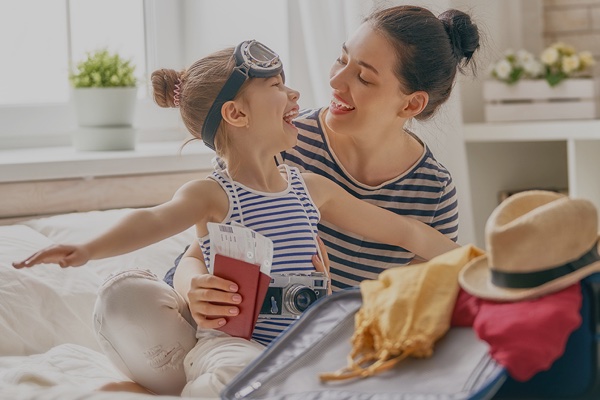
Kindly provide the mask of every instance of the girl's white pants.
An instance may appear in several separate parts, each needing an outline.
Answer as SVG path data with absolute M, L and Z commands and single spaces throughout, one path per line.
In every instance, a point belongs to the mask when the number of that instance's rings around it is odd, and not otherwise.
M 197 330 L 185 300 L 171 287 L 149 271 L 137 269 L 119 273 L 108 278 L 99 290 L 94 312 L 94 326 L 101 348 L 114 365 L 129 378 L 157 394 L 176 395 L 204 398 L 219 398 L 222 388 L 265 348 L 260 344 L 231 336 L 217 330 Z

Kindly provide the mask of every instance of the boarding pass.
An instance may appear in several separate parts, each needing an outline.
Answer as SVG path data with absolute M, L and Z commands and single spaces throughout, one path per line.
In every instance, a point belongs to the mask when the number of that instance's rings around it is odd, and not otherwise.
M 207 225 L 209 233 L 210 245 L 210 264 L 209 273 L 213 274 L 214 258 L 216 254 L 218 254 L 244 261 L 253 264 L 260 265 L 260 271 L 266 275 L 270 275 L 272 261 L 273 259 L 273 244 L 270 239 L 249 228 L 237 223 L 228 224 L 208 223 Z

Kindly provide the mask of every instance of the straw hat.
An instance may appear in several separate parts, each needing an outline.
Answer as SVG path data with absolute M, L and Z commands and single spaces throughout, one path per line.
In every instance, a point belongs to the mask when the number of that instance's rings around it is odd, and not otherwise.
M 600 262 L 598 240 L 598 220 L 596 208 L 589 200 L 575 199 L 554 192 L 538 190 L 530 190 L 513 195 L 500 204 L 489 217 L 485 229 L 487 254 L 474 259 L 464 266 L 459 275 L 459 282 L 462 288 L 474 296 L 486 299 L 501 301 L 516 301 L 540 297 L 563 289 L 596 272 L 600 272 Z

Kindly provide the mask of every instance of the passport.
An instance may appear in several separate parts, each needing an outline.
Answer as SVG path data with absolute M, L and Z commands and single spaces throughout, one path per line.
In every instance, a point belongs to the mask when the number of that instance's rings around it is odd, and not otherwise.
M 214 259 L 213 272 L 214 275 L 234 282 L 238 285 L 238 292 L 242 298 L 242 302 L 237 305 L 239 312 L 237 316 L 225 317 L 227 323 L 223 326 L 217 329 L 233 336 L 250 340 L 269 286 L 271 278 L 260 271 L 260 266 L 241 260 L 225 256 L 221 254 L 216 254 Z

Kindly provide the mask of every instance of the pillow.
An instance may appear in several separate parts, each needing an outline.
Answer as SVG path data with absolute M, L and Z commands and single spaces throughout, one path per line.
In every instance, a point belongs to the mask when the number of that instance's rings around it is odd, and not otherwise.
M 64 270 L 54 265 L 41 265 L 31 268 L 18 270 L 13 268 L 11 262 L 18 260 L 22 260 L 41 248 L 51 245 L 52 241 L 28 227 L 20 225 L 0 227 L 0 326 L 2 339 L 0 346 L 0 355 L 26 355 L 43 352 L 58 344 L 70 342 L 98 349 L 92 327 L 91 314 L 89 310 L 95 299 L 97 280 L 84 277 L 85 271 L 77 269 Z
M 175 258 L 196 236 L 193 228 L 173 237 L 139 250 L 116 257 L 92 261 L 81 267 L 63 269 L 56 265 L 41 265 L 16 271 L 11 265 L 12 261 L 22 260 L 35 252 L 56 242 L 76 243 L 88 238 L 107 228 L 125 214 L 128 210 L 112 210 L 97 212 L 68 214 L 28 221 L 20 225 L 0 227 L 0 334 L 2 338 L 0 345 L 0 355 L 28 355 L 44 352 L 59 344 L 72 343 L 100 351 L 93 329 L 92 315 L 98 288 L 109 275 L 126 269 L 137 268 L 147 269 L 162 277 L 172 265 Z

